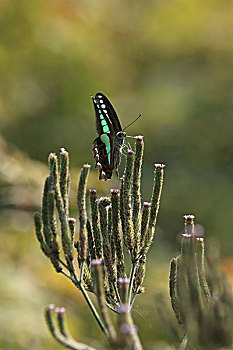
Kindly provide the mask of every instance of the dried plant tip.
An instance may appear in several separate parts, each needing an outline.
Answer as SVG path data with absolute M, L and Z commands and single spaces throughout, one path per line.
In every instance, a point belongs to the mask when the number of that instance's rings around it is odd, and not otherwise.
M 54 165 L 54 164 L 57 160 L 57 155 L 54 153 L 50 153 L 48 159 L 49 168 L 50 167 Z
M 81 170 L 78 188 L 77 202 L 78 206 L 79 213 L 80 231 L 79 237 L 80 241 L 80 258 L 83 263 L 86 260 L 87 256 L 87 236 L 86 223 L 87 219 L 86 206 L 86 190 L 87 180 L 90 168 L 90 165 L 86 164 L 85 164 Z
M 125 275 L 125 265 L 124 260 L 123 245 L 120 230 L 120 194 L 119 190 L 115 189 L 112 189 L 111 192 L 112 214 L 112 241 L 111 243 L 112 251 L 113 253 L 113 249 L 116 250 L 117 262 L 117 277 L 124 277 Z
M 103 241 L 103 248 L 104 262 L 107 272 L 109 281 L 112 283 L 115 283 L 117 278 L 116 273 L 116 269 L 115 265 L 112 264 L 111 247 L 109 239 L 108 231 L 107 212 L 107 207 L 110 203 L 110 199 L 107 197 L 101 197 L 99 201 L 100 224 Z
M 135 153 L 133 169 L 132 190 L 132 214 L 134 233 L 134 240 L 133 257 L 133 261 L 136 262 L 139 256 L 140 246 L 140 232 L 141 226 L 140 228 L 141 222 L 140 218 L 141 204 L 141 179 L 143 155 L 144 145 L 143 138 L 139 136 L 140 137 L 136 137 L 135 146 Z
M 42 229 L 41 214 L 37 212 L 34 215 L 34 221 L 36 234 L 37 238 L 40 243 L 44 242 L 41 230 Z
M 66 331 L 65 324 L 65 320 L 64 316 L 65 312 L 66 311 L 64 307 L 59 308 L 58 306 L 55 310 L 57 318 L 58 327 L 61 334 L 65 337 L 67 337 L 68 336 Z
M 123 232 L 124 242 L 126 246 L 126 249 L 131 252 L 131 256 L 133 251 L 134 245 L 134 237 L 132 217 L 131 206 L 131 184 L 133 167 L 134 157 L 134 152 L 130 150 L 127 155 L 126 164 L 124 174 L 124 178 L 122 183 L 121 196 L 121 217 Z
M 90 256 L 91 259 L 95 259 L 96 257 L 96 251 L 94 238 L 91 225 L 89 220 L 87 218 L 87 223 L 86 225 L 88 237 L 88 249 Z
M 147 232 L 145 236 L 143 250 L 142 248 L 143 253 L 147 253 L 152 243 L 155 233 L 157 218 L 158 213 L 160 204 L 160 200 L 162 191 L 164 173 L 164 169 L 165 165 L 163 164 L 155 164 L 154 175 L 154 184 L 152 194 L 150 215 L 148 228 Z
M 60 175 L 59 179 L 60 183 L 60 188 L 61 194 L 63 201 L 64 208 L 67 214 L 68 212 L 68 198 L 70 181 L 69 166 L 69 156 L 67 151 L 63 148 L 61 148 L 60 151 Z
M 79 267 L 80 269 L 82 262 L 81 263 L 80 252 L 80 242 L 78 241 L 77 240 L 74 244 L 75 249 L 76 247 L 77 255 L 77 259 Z
M 204 238 L 200 237 L 198 237 L 195 239 L 196 243 L 196 251 L 198 270 L 200 282 L 200 285 L 207 302 L 207 303 L 211 301 L 211 296 L 210 289 L 207 282 L 206 278 L 205 267 L 205 255 Z
M 74 240 L 75 232 L 76 220 L 75 218 L 70 218 L 68 219 L 70 231 L 71 237 L 71 241 L 73 244 Z
M 154 179 L 154 185 L 151 202 L 151 209 L 149 226 L 151 227 L 155 227 L 158 213 L 160 202 L 161 195 L 163 182 L 164 173 L 164 169 L 165 165 L 161 164 L 155 164 Z
M 144 280 L 145 275 L 146 271 L 146 256 L 145 254 L 141 256 L 139 261 L 137 265 L 137 271 L 136 269 L 134 292 L 134 293 L 138 294 L 137 293 Z
M 147 202 L 144 202 L 143 205 L 142 213 L 141 218 L 141 227 L 140 244 L 140 255 L 143 255 L 145 252 L 145 238 L 147 234 L 148 230 L 148 228 L 150 213 L 151 203 Z
M 180 311 L 179 310 L 176 292 L 177 282 L 177 278 L 178 262 L 178 258 L 173 258 L 170 263 L 169 285 L 169 288 L 171 303 L 173 310 L 179 324 L 184 325 L 184 323 L 181 317 Z
M 134 138 L 138 141 L 143 141 L 143 137 L 144 138 L 142 135 L 138 135 Z
M 45 310 L 50 311 L 54 310 L 55 306 L 54 304 L 49 304 L 45 309 Z
M 110 198 L 108 197 L 101 197 L 99 200 L 99 205 L 103 206 L 101 207 L 106 207 L 110 205 L 111 203 Z
M 98 192 L 94 189 L 89 189 L 89 193 L 92 194 L 96 194 Z
M 56 307 L 55 310 L 56 313 L 59 314 L 64 314 L 66 310 L 64 307 L 58 308 L 60 307 Z
M 48 162 L 50 171 L 50 175 L 53 188 L 57 185 L 58 181 L 58 159 L 56 154 L 51 152 L 48 158 Z
M 48 221 L 49 231 L 50 229 L 53 235 L 53 239 L 51 240 L 56 240 L 57 234 L 57 228 L 55 210 L 55 192 L 54 190 L 50 190 L 48 193 L 47 214 L 48 212 Z
M 97 266 L 102 265 L 102 261 L 99 259 L 92 259 L 91 264 L 92 262 L 92 266 Z
M 49 222 L 48 203 L 48 196 L 51 183 L 51 178 L 49 177 L 47 177 L 44 184 L 43 194 L 42 201 L 42 216 L 43 228 L 43 232 L 45 240 L 49 247 L 51 247 L 52 236 L 51 232 L 49 228 Z
M 190 224 L 194 223 L 195 216 L 191 214 L 186 214 L 185 216 L 184 214 L 185 223 L 190 223 Z
M 184 219 L 185 233 L 188 234 L 192 234 L 190 235 L 194 236 L 194 220 L 195 216 L 190 214 L 186 215 L 184 215 Z
M 129 278 L 119 278 L 118 281 L 120 284 L 129 284 L 130 280 Z
M 183 236 L 181 237 L 186 238 L 191 238 L 193 236 L 191 234 L 185 233 L 181 235 Z
M 120 194 L 120 193 L 119 189 L 111 189 L 110 193 L 111 191 L 111 194 L 115 194 L 119 196 Z
M 71 226 L 72 225 L 74 228 L 76 224 L 76 219 L 74 218 L 70 218 L 68 219 Z
M 97 258 L 101 259 L 103 258 L 102 247 L 102 240 L 100 230 L 99 213 L 98 206 L 98 202 L 96 190 L 92 189 L 90 190 L 89 191 L 89 196 L 91 211 L 91 217 L 93 234 L 94 242 L 95 243 L 96 255 Z
M 60 154 L 64 155 L 64 156 L 68 157 L 68 152 L 64 149 L 66 148 L 61 147 L 63 148 L 60 148 Z

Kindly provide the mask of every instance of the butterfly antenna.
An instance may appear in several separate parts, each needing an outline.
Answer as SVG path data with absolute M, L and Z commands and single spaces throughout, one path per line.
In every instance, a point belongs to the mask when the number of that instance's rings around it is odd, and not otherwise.
M 137 118 L 123 129 L 124 132 L 126 128 L 127 128 L 136 122 L 141 116 L 141 113 Z

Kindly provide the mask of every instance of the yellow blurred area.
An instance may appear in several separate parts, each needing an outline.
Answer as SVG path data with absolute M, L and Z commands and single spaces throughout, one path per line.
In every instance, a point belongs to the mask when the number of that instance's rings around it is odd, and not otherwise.
M 232 285 L 233 283 L 233 259 L 229 258 L 227 259 L 223 259 L 220 264 L 222 270 L 225 271 L 228 277 L 231 281 Z

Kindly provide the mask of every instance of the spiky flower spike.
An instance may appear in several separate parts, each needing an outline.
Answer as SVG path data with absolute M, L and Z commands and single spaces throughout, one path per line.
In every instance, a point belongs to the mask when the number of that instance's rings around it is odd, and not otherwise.
M 211 279 L 217 280 L 217 293 L 218 297 L 216 298 L 214 293 L 211 294 L 209 286 L 207 282 L 205 270 L 206 263 L 204 252 L 204 237 L 196 237 L 194 221 L 194 215 L 185 215 L 185 228 L 181 243 L 181 253 L 177 258 L 173 258 L 170 265 L 170 295 L 172 307 L 175 315 L 179 323 L 183 328 L 185 335 L 182 343 L 179 349 L 186 349 L 186 347 L 194 349 L 212 349 L 227 348 L 232 345 L 233 337 L 232 331 L 233 327 L 233 300 L 231 291 L 225 278 L 218 272 L 216 275 L 216 268 L 217 260 L 213 264 L 207 267 L 209 271 L 209 282 L 212 283 Z M 214 276 L 210 277 L 214 265 L 215 272 Z M 215 254 L 212 250 L 211 254 Z
M 90 166 L 86 164 L 81 170 L 79 179 L 77 201 L 79 217 L 78 240 L 75 236 L 76 219 L 69 217 L 69 191 L 70 183 L 69 160 L 68 154 L 65 149 L 61 149 L 60 160 L 53 152 L 49 157 L 49 175 L 45 182 L 42 206 L 42 214 L 35 214 L 35 220 L 36 234 L 42 250 L 52 263 L 56 270 L 68 278 L 81 292 L 98 324 L 114 350 L 127 346 L 136 350 L 142 349 L 130 312 L 136 296 L 144 290 L 142 286 L 146 269 L 146 257 L 154 237 L 162 188 L 164 172 L 164 165 L 155 163 L 154 182 L 151 199 L 151 203 L 145 202 L 141 204 L 141 180 L 144 143 L 142 136 L 136 136 L 134 151 L 128 149 L 124 174 L 121 180 L 120 190 L 112 189 L 109 197 L 98 198 L 96 190 L 89 190 L 89 202 L 91 218 L 88 218 L 86 201 L 87 183 Z M 49 328 L 54 337 L 65 346 L 71 349 L 82 349 L 79 345 L 72 343 L 64 327 L 64 309 L 56 309 L 58 325 L 58 331 L 53 324 L 51 308 L 46 308 L 46 317 Z M 107 308 L 119 317 L 118 328 L 115 330 L 109 317 Z M 96 295 L 99 307 L 99 314 L 92 303 L 87 292 L 91 292 Z M 130 267 L 125 266 L 124 247 L 130 256 Z M 77 257 L 73 253 L 76 247 Z M 130 269 L 129 278 L 126 276 Z M 57 239 L 60 234 L 61 240 Z M 77 258 L 78 264 L 74 263 Z

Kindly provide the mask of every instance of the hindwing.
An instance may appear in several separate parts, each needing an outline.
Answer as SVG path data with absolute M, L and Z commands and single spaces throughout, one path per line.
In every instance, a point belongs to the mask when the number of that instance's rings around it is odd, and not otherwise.
M 99 179 L 102 180 L 106 180 L 111 178 L 112 176 L 112 172 L 114 167 L 114 163 L 113 156 L 114 156 L 113 149 L 112 138 L 110 134 L 105 134 L 103 135 L 98 137 L 94 140 L 93 145 L 93 149 L 94 156 L 96 163 L 95 167 L 98 169 L 99 173 Z

